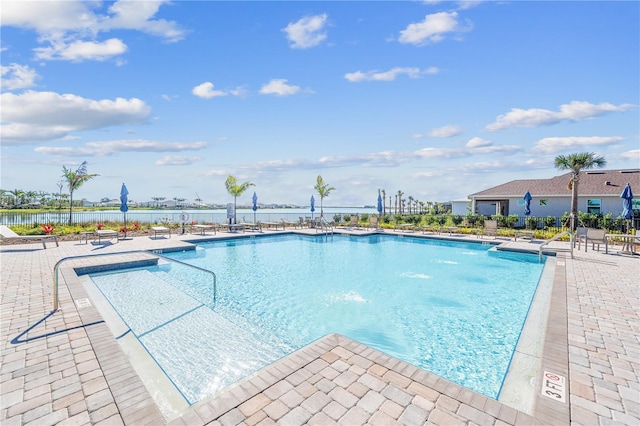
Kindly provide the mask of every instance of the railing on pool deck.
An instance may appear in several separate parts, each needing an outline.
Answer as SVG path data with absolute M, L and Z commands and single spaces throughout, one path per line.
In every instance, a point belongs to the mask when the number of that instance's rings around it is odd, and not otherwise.
M 65 261 L 74 259 L 96 257 L 101 256 L 124 255 L 136 253 L 143 253 L 163 259 L 168 262 L 172 262 L 210 274 L 212 278 L 213 303 L 215 304 L 217 291 L 216 290 L 216 277 L 215 273 L 209 270 L 193 265 L 174 259 L 161 255 L 155 251 L 143 250 L 135 250 L 131 251 L 109 253 L 69 256 L 61 259 L 54 265 L 53 272 L 54 277 L 53 304 L 53 312 L 57 311 L 59 306 L 58 289 L 59 283 L 58 274 L 60 265 Z
M 323 232 L 327 235 L 333 235 L 333 225 L 329 223 L 322 217 L 317 220 L 315 227 L 317 233 L 318 231 Z
M 544 251 L 557 253 L 558 252 L 570 252 L 571 258 L 573 259 L 573 255 L 574 239 L 575 235 L 570 231 L 563 231 L 550 239 L 542 243 L 539 248 L 539 258 L 542 259 L 543 253 Z M 559 247 L 549 247 L 549 244 L 554 241 L 555 241 L 564 236 L 565 235 L 569 235 L 569 248 Z

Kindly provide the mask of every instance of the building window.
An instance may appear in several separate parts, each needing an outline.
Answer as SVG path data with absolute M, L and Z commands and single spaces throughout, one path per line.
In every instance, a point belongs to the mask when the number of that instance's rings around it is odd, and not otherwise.
M 588 199 L 587 202 L 587 213 L 592 214 L 601 214 L 601 200 L 599 199 Z
M 547 206 L 547 200 L 545 199 L 540 199 L 539 201 L 539 205 L 542 206 Z

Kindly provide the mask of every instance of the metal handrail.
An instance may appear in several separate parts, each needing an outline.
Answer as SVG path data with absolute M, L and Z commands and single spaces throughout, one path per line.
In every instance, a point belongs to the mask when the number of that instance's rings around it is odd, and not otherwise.
M 561 249 L 555 249 L 551 248 L 551 250 L 558 251 L 570 251 L 572 260 L 573 258 L 573 250 L 575 234 L 571 231 L 563 231 L 550 239 L 542 243 L 539 248 L 539 258 L 541 261 L 543 254 L 543 249 L 547 246 L 552 242 L 557 240 L 565 235 L 570 235 L 570 246 L 569 250 Z
M 135 250 L 131 251 L 94 254 L 71 256 L 65 257 L 56 262 L 53 269 L 54 281 L 54 288 L 53 297 L 54 301 L 53 311 L 57 311 L 59 306 L 58 293 L 58 288 L 59 284 L 58 275 L 60 265 L 67 260 L 102 256 L 123 255 L 137 253 L 144 253 L 161 258 L 169 262 L 173 262 L 199 270 L 206 273 L 211 274 L 213 285 L 213 302 L 215 303 L 217 294 L 216 283 L 216 277 L 215 273 L 209 270 L 193 265 L 174 259 L 162 255 L 153 251 L 145 250 Z
M 316 227 L 316 233 L 318 229 L 319 229 L 323 231 L 328 234 L 329 232 L 332 236 L 333 234 L 333 227 L 322 217 L 321 216 L 318 220 L 320 227 Z

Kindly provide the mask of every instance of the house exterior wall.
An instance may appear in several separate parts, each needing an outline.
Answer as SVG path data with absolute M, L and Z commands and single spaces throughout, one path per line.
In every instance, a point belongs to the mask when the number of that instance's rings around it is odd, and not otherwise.
M 468 212 L 469 201 L 467 200 L 458 201 L 460 200 L 456 201 L 452 201 L 451 203 L 452 209 L 452 214 L 457 215 L 465 216 L 469 213 Z
M 571 208 L 571 196 L 561 197 L 555 196 L 539 197 L 534 195 L 530 204 L 531 216 L 538 217 L 544 217 L 551 216 L 560 217 L 569 212 Z M 496 214 L 496 205 L 499 201 L 508 206 L 505 210 L 505 215 L 513 215 L 524 216 L 524 200 L 520 197 L 506 197 L 499 200 L 484 200 L 480 199 L 476 200 L 476 210 L 477 214 L 485 216 L 491 216 Z M 587 204 L 589 200 L 600 200 L 600 214 L 605 215 L 611 213 L 614 218 L 620 216 L 622 212 L 622 199 L 618 197 L 595 195 L 589 195 L 578 197 L 578 211 L 584 213 L 590 212 Z

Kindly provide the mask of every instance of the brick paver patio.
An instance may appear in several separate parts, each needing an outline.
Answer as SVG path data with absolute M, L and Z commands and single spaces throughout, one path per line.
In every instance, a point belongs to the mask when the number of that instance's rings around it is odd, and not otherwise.
M 260 424 L 379 425 L 458 424 L 498 425 L 509 424 L 640 424 L 640 308 L 640 257 L 618 254 L 616 246 L 609 253 L 576 251 L 574 259 L 559 253 L 556 263 L 543 351 L 536 380 L 535 400 L 528 413 L 478 394 L 342 336 L 329 335 L 271 365 L 213 397 L 188 407 L 179 417 L 166 419 L 95 307 L 75 304 L 88 296 L 73 268 L 94 263 L 96 258 L 69 261 L 60 269 L 60 309 L 53 314 L 53 266 L 63 257 L 137 250 L 167 250 L 193 247 L 186 240 L 207 239 L 213 236 L 188 235 L 169 238 L 136 237 L 116 243 L 62 242 L 45 250 L 38 244 L 0 246 L 1 308 L 0 424 L 5 425 L 164 424 Z M 565 375 L 566 403 L 542 396 L 543 370 Z M 514 249 L 536 249 L 536 243 L 500 241 Z M 220 231 L 216 237 L 235 236 Z

